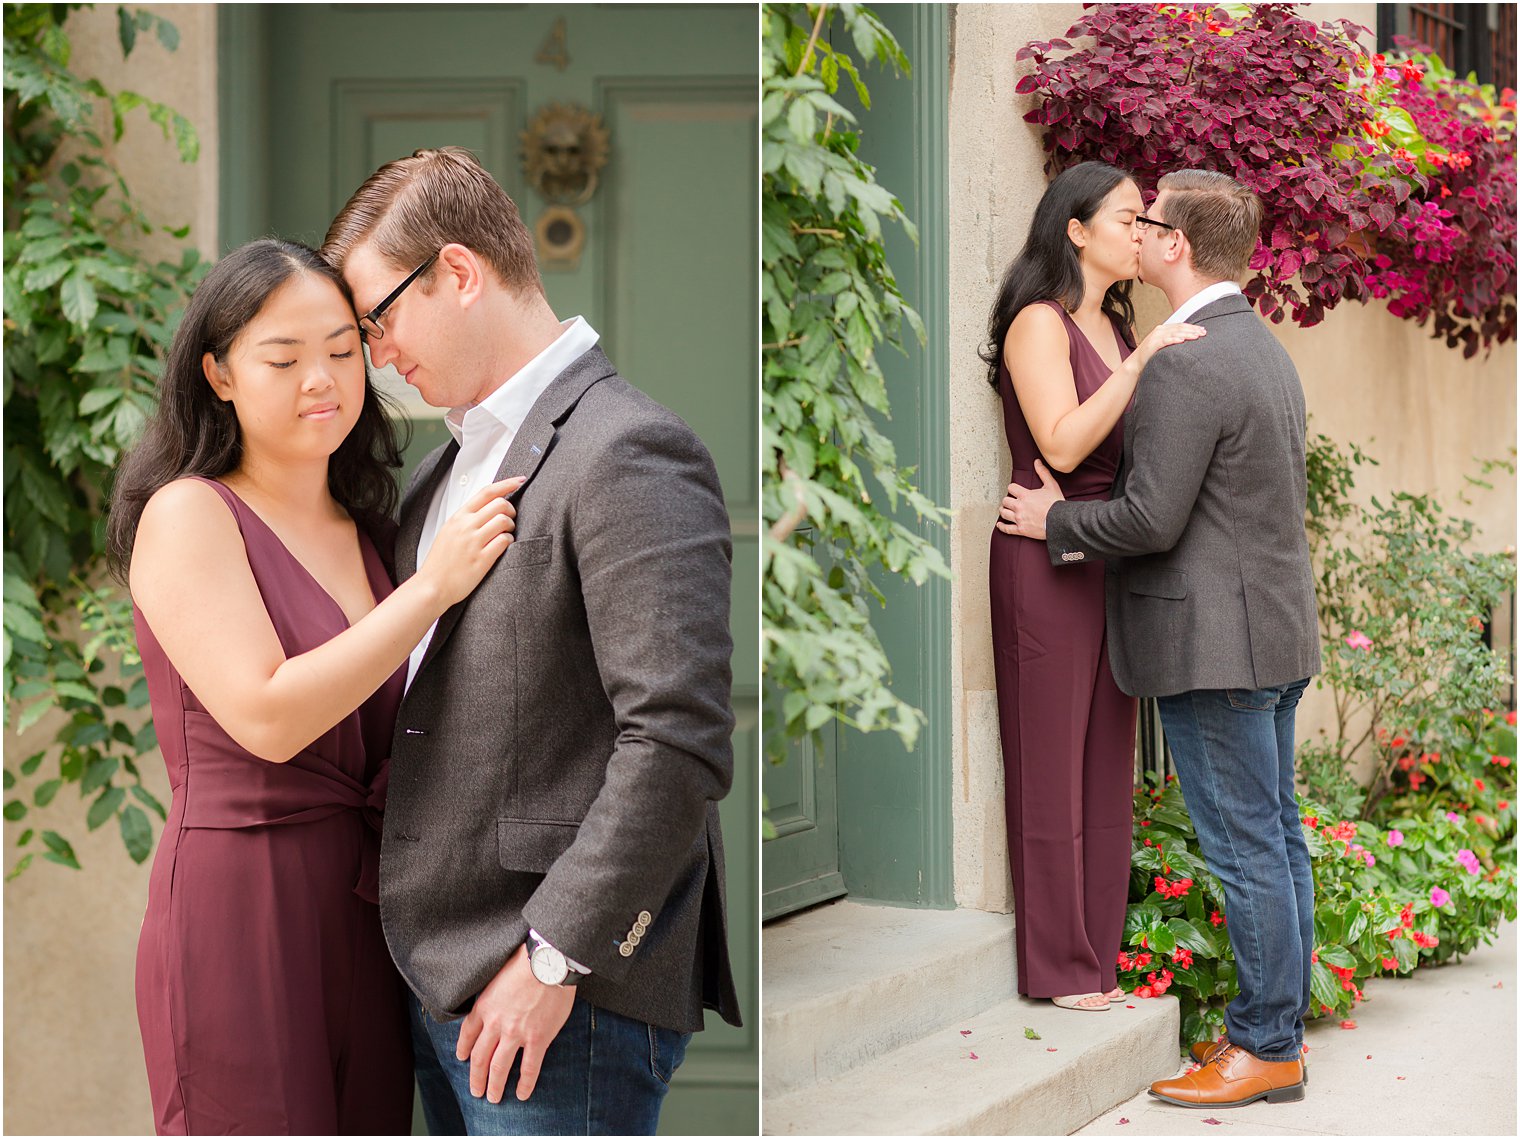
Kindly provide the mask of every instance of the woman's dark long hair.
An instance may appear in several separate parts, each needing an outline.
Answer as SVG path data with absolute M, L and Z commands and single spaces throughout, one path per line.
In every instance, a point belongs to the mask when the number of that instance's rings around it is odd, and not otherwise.
M 1032 303 L 1055 299 L 1069 312 L 1075 312 L 1085 296 L 1085 284 L 1078 252 L 1066 232 L 1072 217 L 1087 226 L 1108 194 L 1133 175 L 1106 163 L 1088 161 L 1064 170 L 1050 183 L 1037 206 L 1024 247 L 1006 271 L 989 320 L 988 341 L 978 354 L 988 367 L 988 381 L 997 390 L 998 373 L 1007 331 L 1020 311 Z M 1133 349 L 1134 309 L 1130 298 L 1131 282 L 1126 280 L 1114 283 L 1105 293 L 1102 310 L 1119 319 L 1126 340 Z
M 242 438 L 233 405 L 218 398 L 205 377 L 201 362 L 206 351 L 224 363 L 235 339 L 258 314 L 276 290 L 301 273 L 331 280 L 352 308 L 352 293 L 339 273 L 308 246 L 277 239 L 260 239 L 237 248 L 217 263 L 194 292 L 173 340 L 160 384 L 158 408 L 145 427 L 143 437 L 117 468 L 107 523 L 107 555 L 112 571 L 125 582 L 140 517 L 148 500 L 161 487 L 183 476 L 221 477 L 237 468 L 242 458 Z M 364 400 L 356 424 L 329 460 L 328 481 L 333 498 L 362 526 L 374 533 L 394 513 L 399 496 L 393 472 L 402 466 L 402 443 L 389 413 L 393 406 L 371 383 L 366 369 Z

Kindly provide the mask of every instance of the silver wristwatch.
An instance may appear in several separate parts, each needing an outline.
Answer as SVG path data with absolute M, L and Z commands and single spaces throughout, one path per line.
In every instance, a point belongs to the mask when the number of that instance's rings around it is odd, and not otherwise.
M 530 967 L 535 979 L 543 984 L 551 986 L 574 986 L 581 976 L 571 969 L 564 954 L 530 930 L 527 940 Z

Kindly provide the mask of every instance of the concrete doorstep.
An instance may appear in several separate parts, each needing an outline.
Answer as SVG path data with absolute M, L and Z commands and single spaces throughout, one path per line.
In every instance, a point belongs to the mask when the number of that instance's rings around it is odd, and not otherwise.
M 1494 944 L 1479 947 L 1457 964 L 1418 969 L 1411 976 L 1376 979 L 1363 986 L 1368 998 L 1353 1013 L 1355 1029 L 1341 1029 L 1340 1021 L 1323 1018 L 1309 1022 L 1305 1035 L 1312 1078 L 1302 1102 L 1272 1105 L 1261 1102 L 1236 1109 L 1196 1110 L 1166 1105 L 1141 1092 L 1075 1132 L 1082 1135 L 1148 1136 L 1237 1135 L 1272 1136 L 1513 1135 L 1517 1134 L 1516 969 L 1517 924 L 1504 923 Z
M 975 911 L 926 911 L 838 902 L 772 924 L 764 931 L 764 1097 L 762 1121 L 765 1134 L 868 1135 L 963 1134 L 1067 1134 L 1177 1067 L 1178 1006 L 1174 997 L 1116 1002 L 1106 1013 L 1079 1012 L 1015 996 L 1012 917 Z
M 764 1103 L 762 1119 L 766 1134 L 867 1135 L 1064 1135 L 1175 1068 L 1178 1054 L 1178 1008 L 1174 997 L 1120 1002 L 1101 1014 L 1059 1009 L 1047 1001 L 1014 998 L 824 1083 Z

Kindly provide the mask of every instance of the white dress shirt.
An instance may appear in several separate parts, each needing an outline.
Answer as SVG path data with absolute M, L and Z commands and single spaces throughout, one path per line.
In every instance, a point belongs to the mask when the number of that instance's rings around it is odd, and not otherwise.
M 421 568 L 442 526 L 477 490 L 493 481 L 512 442 L 538 398 L 562 371 L 597 343 L 600 335 L 579 315 L 562 323 L 560 336 L 478 404 L 451 408 L 444 420 L 459 446 L 450 471 L 438 484 L 424 521 L 417 551 L 416 565 Z M 411 686 L 436 629 L 436 621 L 410 655 L 406 685 Z
M 1235 281 L 1220 281 L 1206 287 L 1189 298 L 1163 323 L 1168 324 L 1185 321 L 1194 314 L 1209 304 L 1226 296 L 1243 293 L 1241 288 Z

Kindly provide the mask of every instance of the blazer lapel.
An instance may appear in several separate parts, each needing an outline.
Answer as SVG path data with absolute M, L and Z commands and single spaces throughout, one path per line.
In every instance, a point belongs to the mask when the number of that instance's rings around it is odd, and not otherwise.
M 600 348 L 593 347 L 575 360 L 550 384 L 533 404 L 522 426 L 515 435 L 495 476 L 495 481 L 516 476 L 526 476 L 526 481 L 509 499 L 520 507 L 523 492 L 533 479 L 557 437 L 559 426 L 567 420 L 582 396 L 596 383 L 617 373 Z M 440 617 L 418 670 L 419 675 L 441 650 L 451 634 L 468 602 L 468 598 L 449 609 Z M 417 540 L 415 536 L 410 543 L 411 558 L 414 564 Z M 430 495 L 425 499 L 421 514 L 425 515 Z M 420 538 L 421 521 L 416 532 Z
M 397 541 L 395 560 L 398 584 L 407 580 L 416 573 L 417 556 L 421 533 L 439 479 L 449 468 L 458 449 L 458 443 L 451 439 L 449 443 L 436 449 L 424 459 L 411 483 L 412 489 L 402 506 Z

